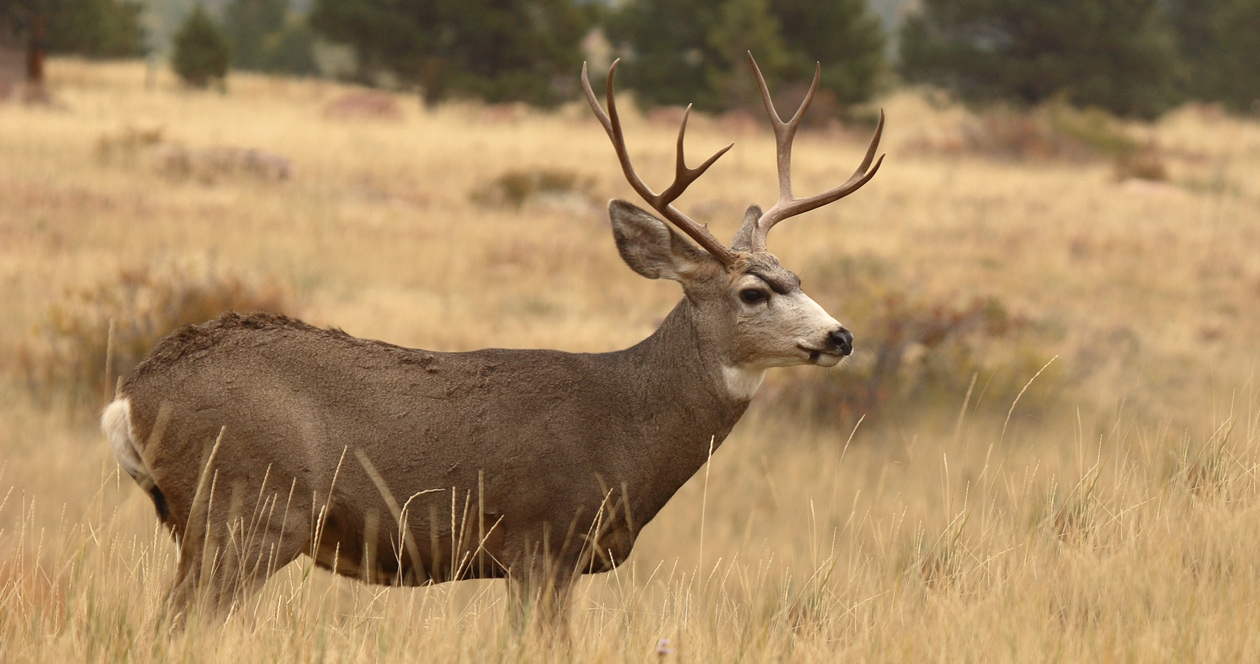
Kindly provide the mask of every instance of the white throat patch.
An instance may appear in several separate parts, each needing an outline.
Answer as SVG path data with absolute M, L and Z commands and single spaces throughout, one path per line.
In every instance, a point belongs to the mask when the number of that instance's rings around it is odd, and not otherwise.
M 764 378 L 765 370 L 740 367 L 734 367 L 722 366 L 722 374 L 728 395 L 735 399 L 747 401 L 752 399 L 762 383 Z

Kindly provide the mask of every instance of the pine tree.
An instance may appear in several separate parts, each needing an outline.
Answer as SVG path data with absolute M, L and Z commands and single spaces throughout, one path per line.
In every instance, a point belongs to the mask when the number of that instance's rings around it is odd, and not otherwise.
M 184 82 L 194 87 L 205 88 L 214 80 L 221 81 L 226 77 L 231 56 L 231 50 L 226 35 L 199 2 L 174 37 L 174 49 L 172 64 L 175 71 Z
M 1223 10 L 1216 21 L 1217 32 L 1222 53 L 1220 60 L 1225 73 L 1223 82 L 1217 99 L 1236 111 L 1260 113 L 1260 0 L 1236 0 Z
M 784 74 L 785 79 L 800 86 L 809 83 L 815 71 L 815 63 L 822 63 L 820 90 L 831 97 L 840 108 L 867 101 L 872 97 L 887 66 L 885 57 L 886 35 L 879 17 L 872 12 L 866 0 L 776 0 L 773 4 L 774 13 L 780 23 L 792 56 L 792 63 Z
M 1242 112 L 1260 112 L 1260 23 L 1260 0 L 1168 0 L 1169 17 L 1177 38 L 1177 46 L 1185 65 L 1180 82 L 1186 97 L 1222 103 L 1231 110 Z
M 1059 0 L 1053 3 L 1018 0 L 923 0 L 920 13 L 905 20 L 900 34 L 902 75 L 908 80 L 940 86 L 971 102 L 1010 100 L 1032 104 L 1057 96 L 1077 105 L 1101 107 L 1117 114 L 1152 118 L 1167 110 L 1178 98 L 1174 83 L 1178 64 L 1173 39 L 1157 0 Z
M 778 82 L 782 73 L 789 65 L 790 57 L 780 32 L 779 22 L 771 13 L 766 0 L 726 0 L 719 9 L 716 22 L 707 35 L 707 44 L 715 54 L 714 61 L 708 68 L 708 85 L 715 94 L 722 108 L 755 108 L 761 106 L 761 95 L 747 58 L 748 52 L 753 54 L 764 77 L 769 81 Z
M 699 110 L 718 111 L 739 107 L 760 106 L 760 97 L 747 65 L 746 52 L 751 49 L 773 92 L 798 103 L 814 74 L 816 61 L 823 64 L 822 95 L 841 107 L 869 99 L 884 68 L 884 34 L 878 18 L 870 12 L 866 0 L 639 0 L 629 2 L 613 15 L 608 27 L 609 37 L 631 62 L 624 75 L 625 86 L 636 89 L 636 100 L 645 105 L 694 103 Z
M 326 38 L 354 46 L 362 81 L 373 82 L 382 72 L 421 87 L 428 104 L 457 95 L 471 95 L 493 102 L 518 100 L 540 105 L 554 105 L 574 92 L 572 81 L 581 64 L 580 41 L 587 31 L 586 15 L 570 0 L 316 0 L 310 24 Z
M 264 43 L 268 36 L 281 30 L 284 26 L 288 9 L 286 0 L 231 0 L 223 9 L 223 28 L 232 46 L 232 66 L 237 69 L 254 70 L 260 69 L 266 55 Z
M 258 66 L 261 71 L 293 75 L 310 75 L 317 74 L 319 70 L 315 57 L 316 34 L 305 21 L 288 21 L 281 30 L 264 36 L 262 58 Z
M 693 104 L 698 110 L 713 111 L 723 109 L 721 95 L 711 87 L 714 68 L 720 68 L 724 57 L 714 50 L 709 34 L 719 19 L 720 2 L 716 0 L 637 0 L 627 3 L 610 17 L 606 30 L 610 40 L 620 51 L 629 54 L 626 65 L 618 71 L 619 82 L 626 87 L 634 89 L 636 102 L 644 106 Z M 734 57 L 727 56 L 728 63 Z
M 43 83 L 43 61 L 47 53 L 65 53 L 97 58 L 132 57 L 143 53 L 143 34 L 139 20 L 142 4 L 129 0 L 2 0 L 0 4 L 0 34 L 11 34 L 26 50 L 27 83 L 39 89 Z

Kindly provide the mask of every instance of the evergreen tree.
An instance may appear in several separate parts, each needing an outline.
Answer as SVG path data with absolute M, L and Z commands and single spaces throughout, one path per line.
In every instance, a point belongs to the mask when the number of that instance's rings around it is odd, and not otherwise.
M 1016 0 L 923 0 L 920 13 L 905 20 L 900 34 L 901 70 L 906 79 L 941 86 L 974 103 L 1004 99 L 1033 104 L 1058 95 L 1077 105 L 1100 107 L 1118 114 L 1152 118 L 1166 110 L 1179 99 L 1174 82 L 1178 65 L 1172 36 L 1157 0 L 1061 0 L 1051 3 Z
M 1168 0 L 1168 11 L 1180 54 L 1185 63 L 1184 74 L 1180 80 L 1185 96 L 1201 100 L 1219 102 L 1234 111 L 1260 112 L 1256 105 L 1260 97 L 1260 38 L 1260 0 Z
M 304 18 L 289 14 L 288 0 L 231 0 L 224 8 L 224 29 L 232 48 L 232 67 L 236 69 L 300 75 L 312 74 L 318 72 L 314 57 L 315 35 Z
M 139 2 L 112 0 L 60 0 L 53 11 L 49 17 L 48 48 L 50 53 L 65 53 L 97 58 L 115 58 L 140 56 L 143 52 L 143 32 L 140 26 L 140 17 L 143 7 Z
M 609 38 L 634 64 L 625 71 L 625 86 L 636 89 L 636 99 L 644 105 L 693 103 L 700 110 L 717 111 L 740 107 L 760 107 L 760 96 L 747 66 L 746 51 L 752 51 L 772 91 L 799 101 L 813 76 L 816 62 L 823 63 L 822 94 L 841 106 L 868 100 L 873 93 L 879 73 L 884 69 L 884 34 L 878 18 L 869 10 L 866 0 L 638 0 L 628 3 L 609 20 Z
M 0 4 L 0 34 L 10 34 L 26 50 L 27 82 L 39 88 L 43 82 L 43 61 L 47 53 L 61 53 L 103 58 L 138 56 L 143 53 L 143 34 L 139 21 L 142 5 L 128 0 L 3 0 Z
M 719 18 L 720 1 L 715 0 L 638 0 L 627 3 L 608 20 L 607 31 L 609 40 L 628 56 L 626 65 L 618 71 L 619 80 L 625 87 L 634 89 L 636 102 L 644 106 L 693 104 L 698 110 L 713 111 L 722 109 L 721 95 L 710 86 L 715 70 L 722 67 L 723 57 L 715 51 L 709 35 Z M 734 56 L 726 56 L 726 62 L 733 60 Z
M 761 95 L 747 57 L 751 52 L 757 60 L 758 67 L 768 82 L 781 80 L 781 73 L 787 69 L 790 57 L 780 32 L 778 20 L 771 14 L 766 0 L 728 0 L 719 7 L 716 23 L 708 32 L 706 42 L 715 55 L 708 69 L 708 86 L 715 94 L 722 108 L 753 108 L 761 105 Z
M 792 63 L 784 75 L 786 79 L 800 85 L 812 80 L 817 62 L 822 64 L 820 90 L 831 95 L 841 107 L 870 100 L 887 65 L 885 55 L 886 35 L 879 17 L 871 11 L 866 0 L 774 0 L 774 11 L 793 54 Z
M 182 80 L 193 87 L 204 88 L 213 80 L 221 81 L 226 77 L 231 56 L 231 49 L 227 37 L 219 26 L 199 2 L 174 37 L 173 68 Z
M 1235 0 L 1218 15 L 1216 23 L 1221 51 L 1221 68 L 1224 72 L 1220 93 L 1216 98 L 1233 110 L 1256 113 L 1260 113 L 1260 0 Z
M 237 69 L 255 70 L 260 69 L 266 56 L 264 42 L 269 35 L 279 32 L 284 26 L 288 9 L 286 0 L 231 0 L 223 10 L 223 28 L 232 46 L 232 66 Z
M 263 42 L 262 57 L 258 68 L 262 71 L 294 75 L 313 75 L 320 72 L 314 55 L 316 38 L 315 33 L 305 21 L 288 21 L 282 30 L 266 35 Z
M 389 73 L 404 81 L 421 85 L 428 104 L 456 95 L 471 95 L 493 102 L 518 100 L 540 105 L 553 105 L 574 92 L 572 80 L 582 61 L 580 42 L 587 29 L 586 14 L 570 0 L 316 0 L 310 24 L 326 38 L 354 46 L 362 79 L 370 83 L 381 73 Z

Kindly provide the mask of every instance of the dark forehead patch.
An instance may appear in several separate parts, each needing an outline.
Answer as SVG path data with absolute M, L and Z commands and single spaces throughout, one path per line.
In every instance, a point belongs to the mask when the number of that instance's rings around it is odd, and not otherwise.
M 744 271 L 745 273 L 760 279 L 768 285 L 775 292 L 781 294 L 788 294 L 800 288 L 800 280 L 797 275 L 782 267 L 777 258 L 767 252 L 758 252 L 750 255 Z
M 786 270 L 781 269 L 773 273 L 757 269 L 753 269 L 747 273 L 758 278 L 765 282 L 774 292 L 781 294 L 787 294 L 800 287 L 800 280 L 798 276 Z

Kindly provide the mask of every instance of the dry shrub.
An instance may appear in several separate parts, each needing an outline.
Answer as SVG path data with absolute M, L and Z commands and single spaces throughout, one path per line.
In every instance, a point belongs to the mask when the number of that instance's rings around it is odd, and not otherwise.
M 155 165 L 162 174 L 175 180 L 194 179 L 206 183 L 212 183 L 224 177 L 245 176 L 268 181 L 288 180 L 293 175 L 293 166 L 288 158 L 277 153 L 257 149 L 228 146 L 214 146 L 198 149 L 192 149 L 176 144 L 166 144 L 154 152 L 156 158 Z
M 881 268 L 872 273 L 841 267 L 837 274 L 851 273 L 851 278 L 824 277 L 823 296 L 828 285 L 843 291 L 848 319 L 862 324 L 855 331 L 855 353 L 841 368 L 828 371 L 806 370 L 793 372 L 766 386 L 770 397 L 764 401 L 768 410 L 825 426 L 847 426 L 865 415 L 867 420 L 941 407 L 956 411 L 968 396 L 973 408 L 990 408 L 999 413 L 1009 406 L 1024 385 L 1050 358 L 1034 346 L 1032 321 L 1011 311 L 996 297 L 936 299 L 915 295 L 903 288 L 886 286 L 894 278 Z M 1021 409 L 1042 407 L 1061 379 L 1052 369 L 1037 379 L 1037 387 L 1022 398 Z
M 328 102 L 323 108 L 323 115 L 329 118 L 343 120 L 360 120 L 369 119 L 393 121 L 398 121 L 402 119 L 403 115 L 402 109 L 393 95 L 381 92 L 351 92 L 340 96 Z
M 1118 179 L 1135 178 L 1163 181 L 1168 177 L 1162 152 L 1154 141 L 1141 142 L 1115 117 L 1099 109 L 1078 109 L 1061 102 L 1052 102 L 1035 109 L 1024 111 L 1007 108 L 990 109 L 961 123 L 956 130 L 942 139 L 913 141 L 912 147 L 924 152 L 951 154 L 974 154 L 1007 160 L 1029 161 L 1046 160 L 1084 161 L 1100 159 L 1113 161 Z
M 163 127 L 138 128 L 129 126 L 116 133 L 102 135 L 97 139 L 96 154 L 102 164 L 119 163 L 128 166 L 147 165 L 155 171 L 174 180 L 194 179 L 206 183 L 212 183 L 225 177 L 243 176 L 268 181 L 286 180 L 292 177 L 294 169 L 291 160 L 281 154 L 259 149 L 228 146 L 212 146 L 201 148 L 191 148 L 177 142 L 165 140 Z
M 533 169 L 510 169 L 474 189 L 468 196 L 474 204 L 486 207 L 506 207 L 519 210 L 526 202 L 547 198 L 577 198 L 589 203 L 594 183 L 594 178 L 581 176 L 573 170 L 537 168 Z
M 1117 179 L 1121 181 L 1135 179 L 1162 182 L 1168 180 L 1168 172 L 1163 155 L 1158 146 L 1151 142 L 1142 148 L 1121 154 L 1115 159 L 1114 172 Z
M 160 269 L 145 267 L 122 270 L 116 280 L 68 294 L 61 301 L 51 306 L 44 321 L 19 350 L 18 365 L 32 391 L 45 398 L 64 393 L 77 404 L 98 405 L 114 391 L 113 379 L 128 374 L 156 342 L 182 325 L 205 322 L 227 311 L 292 313 L 295 309 L 291 287 L 272 278 L 256 279 L 223 270 L 201 267 L 171 267 Z
M 96 153 L 99 160 L 103 163 L 108 163 L 119 160 L 129 163 L 133 161 L 139 153 L 149 148 L 163 143 L 164 128 L 159 126 L 140 128 L 132 126 L 128 126 L 115 133 L 102 134 L 97 140 Z

